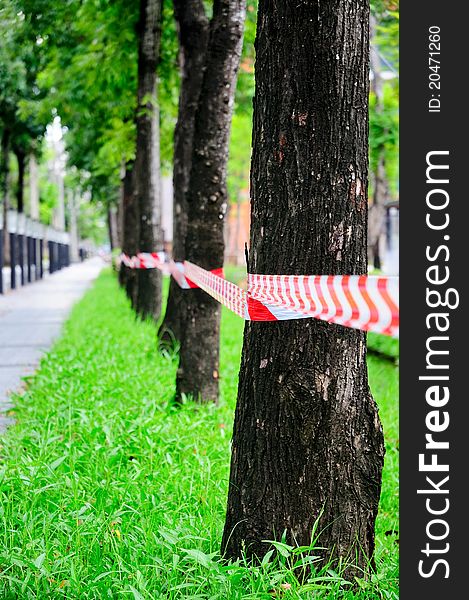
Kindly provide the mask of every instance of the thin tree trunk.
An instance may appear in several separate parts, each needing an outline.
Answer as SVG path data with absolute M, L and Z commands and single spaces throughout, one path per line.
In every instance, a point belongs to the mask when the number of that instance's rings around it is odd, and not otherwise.
M 17 159 L 18 169 L 18 177 L 16 195 L 17 205 L 17 209 L 18 213 L 24 213 L 24 185 L 25 177 L 26 157 L 25 153 L 18 149 L 15 149 L 14 152 Z
M 0 166 L 0 198 L 3 204 L 3 229 L 4 233 L 3 238 L 3 250 L 4 264 L 10 264 L 10 248 L 8 228 L 9 194 L 8 186 L 9 180 L 9 161 L 10 139 L 10 131 L 5 127 L 2 134 L 1 143 Z
M 244 549 L 251 556 L 262 557 L 270 547 L 264 540 L 280 539 L 285 530 L 288 543 L 310 545 L 314 523 L 319 520 L 317 545 L 328 549 L 312 553 L 347 558 L 364 569 L 374 550 L 374 527 L 380 493 L 384 448 L 377 407 L 369 390 L 366 361 L 366 337 L 363 332 L 311 319 L 271 322 L 248 322 L 245 327 L 233 440 L 229 494 L 222 549 L 227 557 L 240 557 Z M 366 274 L 368 134 L 368 71 L 369 9 L 367 0 L 298 3 L 294 0 L 279 2 L 259 1 L 251 183 L 251 243 L 248 272 L 272 274 Z
M 58 200 L 56 209 L 55 210 L 55 224 L 56 228 L 60 231 L 65 231 L 65 197 L 64 178 L 64 174 L 60 170 L 57 174 Z
M 189 208 L 186 244 L 186 259 L 210 270 L 223 267 L 224 249 L 223 225 L 227 202 L 226 170 L 231 122 L 237 74 L 241 52 L 245 12 L 245 0 L 215 0 L 213 8 L 205 70 L 199 104 L 195 119 L 193 152 L 189 187 L 187 196 Z M 195 289 L 188 295 L 185 304 L 184 331 L 181 340 L 179 369 L 177 375 L 177 399 L 186 393 L 201 401 L 218 401 L 220 304 L 201 290 Z
M 156 72 L 159 54 L 161 31 L 161 0 L 141 0 L 140 6 L 138 69 L 138 106 L 136 119 L 137 139 L 134 169 L 134 192 L 137 199 L 139 214 L 139 251 L 144 252 L 153 252 L 159 250 L 162 243 L 161 218 L 161 203 L 159 187 L 159 129 L 158 125 L 159 115 L 157 103 L 157 85 Z M 161 290 L 162 276 L 158 269 L 142 269 L 137 271 L 135 310 L 140 317 L 158 320 L 161 310 Z
M 132 166 L 129 162 L 126 166 L 122 182 L 123 228 L 123 234 L 122 251 L 129 256 L 134 256 L 138 251 L 139 230 L 138 203 L 133 191 L 133 171 Z M 125 288 L 127 295 L 133 306 L 135 305 L 136 289 L 136 271 L 127 267 L 122 264 L 119 273 L 119 279 L 121 286 Z
M 119 247 L 118 236 L 117 210 L 115 206 L 109 205 L 107 211 L 107 218 L 109 239 L 111 250 L 113 250 Z
M 123 242 L 124 220 L 124 208 L 123 179 L 125 175 L 125 163 L 123 163 L 121 167 L 121 182 L 119 190 L 119 199 L 117 207 L 117 227 L 118 247 L 122 250 Z
M 389 194 L 389 185 L 386 174 L 385 161 L 385 147 L 382 143 L 378 149 L 378 156 L 376 166 L 372 180 L 373 188 L 372 203 L 369 208 L 368 227 L 368 263 L 373 265 L 376 269 L 381 269 L 380 243 L 380 239 L 384 229 L 386 213 L 385 204 Z M 372 43 L 370 54 L 370 66 L 373 74 L 372 85 L 372 90 L 376 98 L 375 111 L 379 114 L 383 112 L 384 106 L 383 81 L 382 82 L 380 60 L 376 48 Z M 373 37 L 376 30 L 376 21 L 374 17 L 370 15 L 370 36 Z
M 69 223 L 70 245 L 70 261 L 74 263 L 79 261 L 79 257 L 79 249 L 78 251 L 79 243 L 78 234 L 77 213 L 76 192 L 71 189 L 68 192 L 68 201 Z
M 39 184 L 38 167 L 36 157 L 33 152 L 29 156 L 29 178 L 30 200 L 30 214 L 31 218 L 35 220 L 39 220 Z
M 173 197 L 173 245 L 172 252 L 174 261 L 181 261 L 185 259 L 185 244 L 188 213 L 187 196 L 192 159 L 195 116 L 200 95 L 204 71 L 206 50 L 208 39 L 209 26 L 202 0 L 174 0 L 174 11 L 179 33 L 179 53 L 181 76 L 182 77 L 179 100 L 178 118 L 174 134 Z M 181 328 L 184 311 L 185 293 L 171 277 L 165 316 L 158 333 L 160 341 L 163 345 L 173 345 L 181 339 Z

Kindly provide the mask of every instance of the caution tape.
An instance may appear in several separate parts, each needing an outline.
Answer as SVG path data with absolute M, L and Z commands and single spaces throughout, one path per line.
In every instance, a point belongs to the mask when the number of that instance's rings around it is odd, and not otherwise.
M 118 261 L 126 266 L 126 267 L 134 269 L 148 269 L 157 268 L 161 270 L 165 270 L 167 256 L 164 251 L 159 251 L 161 252 L 149 253 L 143 252 L 139 253 L 135 256 L 131 257 L 123 253 L 119 257 Z
M 167 273 L 171 274 L 180 286 L 185 289 L 199 287 L 245 320 L 262 321 L 286 320 L 312 317 L 329 322 L 366 331 L 376 332 L 395 337 L 399 337 L 399 279 L 395 277 L 356 275 L 324 275 L 320 276 L 248 274 L 248 287 L 247 291 L 224 279 L 222 268 L 208 271 L 190 262 L 163 262 L 161 252 L 152 254 L 141 253 L 134 257 L 121 257 L 122 263 L 131 268 L 158 268 Z

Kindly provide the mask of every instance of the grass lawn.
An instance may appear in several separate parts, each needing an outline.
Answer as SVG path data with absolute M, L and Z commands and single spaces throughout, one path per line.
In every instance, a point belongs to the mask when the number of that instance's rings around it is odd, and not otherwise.
M 62 338 L 44 360 L 24 395 L 15 397 L 15 423 L 0 442 L 0 598 L 24 600 L 31 598 L 104 599 L 199 599 L 343 598 L 351 599 L 398 598 L 398 404 L 397 369 L 392 362 L 369 356 L 370 381 L 384 425 L 387 451 L 380 513 L 377 524 L 377 576 L 352 590 L 332 572 L 322 573 L 307 585 L 300 586 L 290 569 L 293 558 L 284 548 L 285 555 L 252 569 L 246 564 L 224 565 L 218 558 L 225 508 L 230 454 L 229 447 L 236 392 L 243 321 L 228 311 L 223 313 L 221 363 L 222 400 L 219 406 L 197 406 L 189 402 L 177 410 L 171 403 L 177 362 L 171 357 L 157 353 L 154 326 L 136 321 L 112 274 L 107 270 L 73 311 Z

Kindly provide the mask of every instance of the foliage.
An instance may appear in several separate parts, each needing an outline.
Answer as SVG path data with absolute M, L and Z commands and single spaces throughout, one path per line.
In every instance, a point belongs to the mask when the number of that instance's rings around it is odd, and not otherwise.
M 377 22 L 377 26 L 374 38 L 370 40 L 377 50 L 384 68 L 396 76 L 392 79 L 383 82 L 383 102 L 378 111 L 376 105 L 376 98 L 372 90 L 370 94 L 370 107 L 369 111 L 370 121 L 370 171 L 375 172 L 380 153 L 384 151 L 384 163 L 390 191 L 392 197 L 398 198 L 399 159 L 399 79 L 398 75 L 399 67 L 399 1 L 383 0 L 376 0 L 371 7 Z
M 244 323 L 234 314 L 224 310 L 222 324 L 221 371 L 222 396 L 220 406 L 198 405 L 188 401 L 178 409 L 172 403 L 177 362 L 170 356 L 157 353 L 153 325 L 137 321 L 111 273 L 106 272 L 73 312 L 62 337 L 31 380 L 24 395 L 14 398 L 16 423 L 2 439 L 2 464 L 0 468 L 0 596 L 7 598 L 79 598 L 84 600 L 119 596 L 141 600 L 181 598 L 219 599 L 308 598 L 332 598 L 353 600 L 397 599 L 398 461 L 397 392 L 397 369 L 388 362 L 369 357 L 370 383 L 382 413 L 387 449 L 380 512 L 377 525 L 377 572 L 370 581 L 358 580 L 354 590 L 334 571 L 313 572 L 310 581 L 301 583 L 291 567 L 308 563 L 307 550 L 291 548 L 278 540 L 261 566 L 253 566 L 243 560 L 233 564 L 223 564 L 218 555 L 225 508 L 229 468 L 231 431 Z

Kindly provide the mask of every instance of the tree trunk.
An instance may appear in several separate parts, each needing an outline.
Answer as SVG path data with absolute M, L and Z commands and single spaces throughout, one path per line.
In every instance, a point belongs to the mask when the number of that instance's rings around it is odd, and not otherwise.
M 35 220 L 39 220 L 40 213 L 39 206 L 39 200 L 40 196 L 39 191 L 39 182 L 38 167 L 36 157 L 32 152 L 29 157 L 29 177 L 30 199 L 30 214 L 31 218 Z
M 187 196 L 192 159 L 195 116 L 202 86 L 209 27 L 202 0 L 174 0 L 174 11 L 179 33 L 179 53 L 181 77 L 178 117 L 174 135 L 173 196 L 174 200 L 173 211 L 173 245 L 172 254 L 175 261 L 185 260 L 185 244 L 188 213 Z M 171 277 L 165 316 L 158 333 L 161 344 L 172 346 L 181 339 L 181 325 L 184 313 L 184 305 L 185 293 Z
M 227 205 L 226 170 L 231 122 L 237 74 L 241 52 L 245 12 L 245 0 L 215 0 L 206 59 L 206 66 L 195 121 L 191 173 L 187 197 L 189 209 L 186 243 L 186 259 L 208 270 L 222 267 L 224 255 L 223 223 Z M 177 399 L 186 393 L 201 401 L 218 401 L 218 393 L 220 304 L 201 290 L 193 289 L 187 296 L 185 307 L 184 331 L 181 341 L 179 369 L 177 375 Z
M 138 203 L 133 191 L 133 171 L 132 166 L 129 162 L 126 166 L 122 182 L 123 227 L 123 234 L 122 251 L 129 256 L 134 256 L 138 251 L 139 230 Z M 135 305 L 136 291 L 136 271 L 127 267 L 122 264 L 119 273 L 119 281 L 122 287 L 124 287 L 133 307 Z
M 328 548 L 322 555 L 346 558 L 364 569 L 374 550 L 374 528 L 380 493 L 384 448 L 377 407 L 370 393 L 367 376 L 365 333 L 313 319 L 269 322 L 246 322 L 233 437 L 229 494 L 222 550 L 228 558 L 240 557 L 244 547 L 248 555 L 262 557 L 270 547 L 263 540 L 279 540 L 286 529 L 288 543 L 309 546 L 315 521 L 319 520 L 317 546 Z M 276 3 L 260 0 L 258 18 L 251 183 L 251 242 L 248 272 L 271 274 L 366 274 L 368 134 L 368 1 L 362 0 L 299 3 L 292 0 Z
M 57 179 L 56 180 L 58 191 L 58 198 L 57 205 L 55 209 L 55 227 L 60 231 L 65 231 L 65 196 L 64 179 L 64 175 L 60 170 L 56 174 Z
M 385 161 L 385 147 L 382 143 L 378 150 L 378 155 L 376 167 L 372 179 L 373 189 L 372 202 L 369 208 L 368 225 L 368 263 L 373 265 L 376 269 L 381 269 L 380 242 L 380 238 L 383 232 L 386 214 L 385 204 L 389 193 L 389 185 L 386 174 Z M 375 109 L 376 113 L 382 113 L 384 108 L 383 82 L 382 82 L 380 61 L 376 47 L 372 44 L 370 54 L 370 65 L 373 76 L 372 83 L 372 90 L 376 98 Z M 370 18 L 370 33 L 372 38 L 376 29 L 376 21 L 372 15 Z
M 25 175 L 26 157 L 25 153 L 18 149 L 15 149 L 14 152 L 17 159 L 18 169 L 18 177 L 16 195 L 17 205 L 17 209 L 18 213 L 24 213 L 24 187 Z
M 68 192 L 68 201 L 69 223 L 70 247 L 70 261 L 74 263 L 79 261 L 79 240 L 77 218 L 77 211 L 76 192 L 71 189 Z
M 110 245 L 112 250 L 119 248 L 118 232 L 117 209 L 115 206 L 110 205 L 107 210 L 107 214 L 108 232 Z
M 0 163 L 0 198 L 3 204 L 3 229 L 4 233 L 3 238 L 3 250 L 4 264 L 10 264 L 10 247 L 8 229 L 8 223 L 9 197 L 8 182 L 9 184 L 9 161 L 10 139 L 10 133 L 8 129 L 4 127 L 1 140 Z
M 138 69 L 138 106 L 136 118 L 137 139 L 134 169 L 134 193 L 137 199 L 139 214 L 139 252 L 153 252 L 161 249 L 162 242 L 161 221 L 161 204 L 159 184 L 159 113 L 157 103 L 157 87 L 156 72 L 158 60 L 161 32 L 161 0 L 141 0 L 140 5 Z M 139 269 L 137 275 L 135 310 L 140 317 L 158 320 L 161 310 L 161 272 L 157 269 Z

